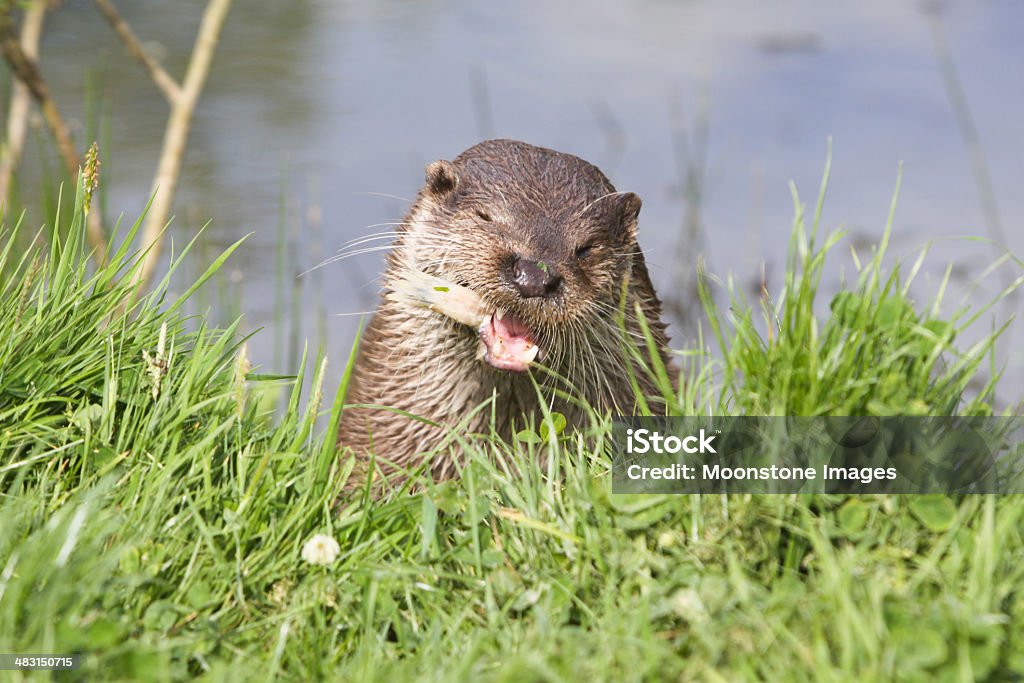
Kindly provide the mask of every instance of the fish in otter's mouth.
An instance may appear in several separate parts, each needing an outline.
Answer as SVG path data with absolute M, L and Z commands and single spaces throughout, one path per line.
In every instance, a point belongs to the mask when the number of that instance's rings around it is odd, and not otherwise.
M 521 318 L 502 309 L 491 309 L 476 292 L 466 287 L 426 273 L 419 269 L 407 267 L 388 284 L 387 298 L 396 302 L 426 308 L 477 330 L 480 340 L 476 356 L 496 369 L 511 372 L 525 372 L 538 357 L 540 350 L 535 331 Z

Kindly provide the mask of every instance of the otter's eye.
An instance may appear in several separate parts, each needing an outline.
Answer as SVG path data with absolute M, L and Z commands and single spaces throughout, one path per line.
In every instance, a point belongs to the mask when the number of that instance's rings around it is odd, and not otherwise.
M 490 214 L 485 211 L 477 209 L 475 212 L 477 216 L 481 219 L 486 222 L 491 222 L 492 218 Z
M 588 257 L 591 253 L 593 249 L 593 244 L 587 244 L 580 247 L 576 250 L 576 257 L 579 259 L 584 259 Z

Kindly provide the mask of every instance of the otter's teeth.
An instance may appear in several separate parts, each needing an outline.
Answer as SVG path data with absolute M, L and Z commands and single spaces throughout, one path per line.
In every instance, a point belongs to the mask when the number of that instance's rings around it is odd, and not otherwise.
M 500 308 L 495 311 L 495 318 L 500 321 L 504 319 L 506 312 L 502 309 Z
M 538 354 L 540 349 L 538 345 L 533 345 L 530 349 L 523 354 L 523 359 L 526 363 L 530 363 L 534 361 Z

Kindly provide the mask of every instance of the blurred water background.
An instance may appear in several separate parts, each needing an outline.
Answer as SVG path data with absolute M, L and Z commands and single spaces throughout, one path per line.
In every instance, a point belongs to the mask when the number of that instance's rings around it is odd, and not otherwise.
M 170 234 L 178 248 L 210 219 L 202 244 L 208 256 L 250 231 L 253 236 L 231 260 L 219 294 L 204 301 L 220 323 L 244 312 L 248 331 L 264 327 L 250 342 L 250 356 L 264 373 L 293 373 L 304 339 L 329 349 L 335 383 L 363 313 L 376 305 L 383 253 L 369 253 L 302 274 L 330 257 L 343 243 L 401 218 L 422 180 L 423 165 L 437 158 L 450 158 L 484 137 L 511 137 L 577 154 L 599 165 L 619 188 L 642 196 L 641 238 L 657 289 L 670 304 L 675 345 L 694 343 L 693 266 L 698 253 L 722 279 L 731 274 L 754 302 L 763 278 L 770 292 L 778 292 L 793 212 L 788 182 L 795 181 L 805 202 L 813 205 L 831 137 L 834 163 L 822 227 L 847 229 L 852 237 L 832 258 L 827 292 L 856 277 L 848 244 L 862 257 L 882 233 L 901 162 L 903 182 L 894 225 L 893 254 L 911 259 L 926 244 L 935 243 L 915 290 L 922 303 L 934 295 L 947 265 L 953 263 L 953 282 L 942 311 L 985 303 L 1022 270 L 1010 263 L 977 281 L 999 252 L 986 242 L 941 239 L 969 235 L 991 238 L 1024 257 L 1024 77 L 1024 4 L 1016 0 L 951 0 L 942 4 L 795 0 L 665 0 L 484 3 L 467 0 L 236 0 L 194 120 Z M 42 46 L 42 69 L 82 148 L 90 105 L 102 114 L 106 210 L 133 221 L 146 203 L 167 115 L 165 102 L 138 65 L 130 61 L 91 1 L 70 0 L 48 15 Z M 119 10 L 174 74 L 182 74 L 204 5 L 195 0 L 121 0 Z M 1017 402 L 1024 374 L 1023 331 L 1018 323 L 1005 337 L 997 358 L 1009 366 L 1000 396 Z M 26 196 L 42 168 L 40 146 L 30 142 L 21 179 Z M 1017 312 L 1017 298 L 980 321 L 985 328 Z

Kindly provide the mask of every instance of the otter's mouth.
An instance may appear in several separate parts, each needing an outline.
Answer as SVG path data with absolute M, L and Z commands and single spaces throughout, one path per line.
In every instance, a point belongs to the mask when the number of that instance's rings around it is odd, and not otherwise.
M 537 357 L 540 349 L 536 342 L 534 333 L 524 320 L 499 309 L 485 318 L 479 329 L 481 344 L 480 354 L 483 360 L 497 369 L 512 372 L 526 372 Z

